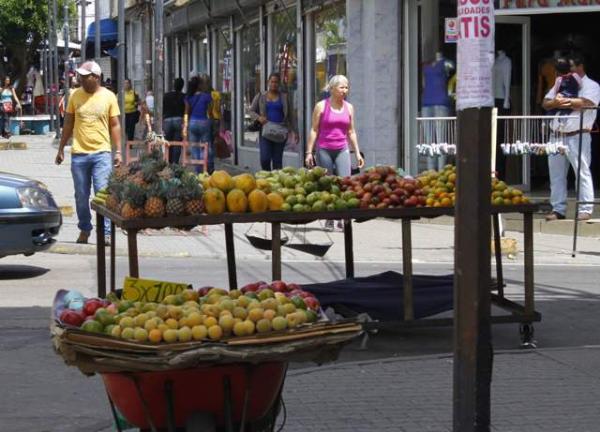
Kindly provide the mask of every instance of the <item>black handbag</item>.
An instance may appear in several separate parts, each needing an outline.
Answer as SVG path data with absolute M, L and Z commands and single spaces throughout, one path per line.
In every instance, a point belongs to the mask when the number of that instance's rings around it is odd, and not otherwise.
M 261 130 L 262 126 L 262 124 L 257 120 L 256 120 L 248 126 L 246 130 L 250 132 L 258 132 Z

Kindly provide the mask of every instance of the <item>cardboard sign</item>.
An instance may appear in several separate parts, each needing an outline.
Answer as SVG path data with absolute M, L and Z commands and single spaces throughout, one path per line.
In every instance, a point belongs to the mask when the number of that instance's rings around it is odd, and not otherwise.
M 458 26 L 458 18 L 445 18 L 445 43 L 457 43 L 459 35 Z
M 493 0 L 458 0 L 457 13 L 459 32 L 457 52 L 457 111 L 469 108 L 486 107 L 494 106 L 494 99 L 492 85 L 492 71 L 494 60 L 494 5 Z
M 126 277 L 124 281 L 122 299 L 131 301 L 154 302 L 161 302 L 166 296 L 180 293 L 191 287 L 189 284 L 142 279 L 130 277 Z

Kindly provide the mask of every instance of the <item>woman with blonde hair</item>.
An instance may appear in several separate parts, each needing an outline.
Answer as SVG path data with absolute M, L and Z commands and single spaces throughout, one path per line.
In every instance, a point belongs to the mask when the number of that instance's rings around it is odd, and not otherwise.
M 314 109 L 312 117 L 312 125 L 308 139 L 305 157 L 305 164 L 309 167 L 315 166 L 314 148 L 316 143 L 317 163 L 327 169 L 328 173 L 344 177 L 351 175 L 350 144 L 354 150 L 359 169 L 364 166 L 364 160 L 359 149 L 357 136 L 354 124 L 355 112 L 353 106 L 345 100 L 349 90 L 349 81 L 344 75 L 335 75 L 330 80 L 327 87 L 330 97 L 318 102 Z M 326 228 L 333 228 L 333 221 L 327 221 Z

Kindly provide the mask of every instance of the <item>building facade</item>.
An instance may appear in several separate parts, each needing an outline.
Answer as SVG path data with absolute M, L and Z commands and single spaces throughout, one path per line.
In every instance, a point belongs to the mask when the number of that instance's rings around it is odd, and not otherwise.
M 453 91 L 455 86 L 456 30 L 453 26 L 457 5 L 457 0 L 167 0 L 165 4 L 165 88 L 170 89 L 174 78 L 181 77 L 185 80 L 198 73 L 209 73 L 213 87 L 223 93 L 224 128 L 232 134 L 235 164 L 252 169 L 259 168 L 257 133 L 248 131 L 248 108 L 256 93 L 265 89 L 267 78 L 271 72 L 279 72 L 293 103 L 295 132 L 286 143 L 284 165 L 301 165 L 314 104 L 325 96 L 324 87 L 329 77 L 336 74 L 346 74 L 350 81 L 349 99 L 355 106 L 359 143 L 368 165 L 395 164 L 414 174 L 427 165 L 416 149 L 420 132 L 417 118 L 432 110 L 424 110 L 429 96 L 424 85 L 425 68 L 443 59 L 448 98 L 445 102 L 447 115 L 454 115 Z M 532 0 L 496 0 L 496 47 L 513 61 L 503 114 L 518 115 L 541 113 L 541 95 L 548 87 L 543 71 L 556 50 L 567 54 L 579 50 L 587 58 L 590 77 L 600 78 L 600 55 L 594 47 L 597 29 L 592 22 L 600 16 L 598 1 Z M 127 41 L 128 73 L 139 92 L 151 82 L 153 60 L 152 11 L 147 0 L 128 0 L 127 21 Z M 547 183 L 546 158 L 518 158 L 500 160 L 510 182 L 528 187 Z M 594 173 L 598 172 L 598 157 L 594 157 Z

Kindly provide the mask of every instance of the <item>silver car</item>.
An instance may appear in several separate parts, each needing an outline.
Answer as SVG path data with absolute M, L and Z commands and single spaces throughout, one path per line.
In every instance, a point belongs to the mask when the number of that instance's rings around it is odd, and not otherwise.
M 62 216 L 50 192 L 44 184 L 38 181 L 12 174 L 0 172 L 0 257 L 21 254 L 28 256 L 47 249 L 53 244 L 62 224 Z

